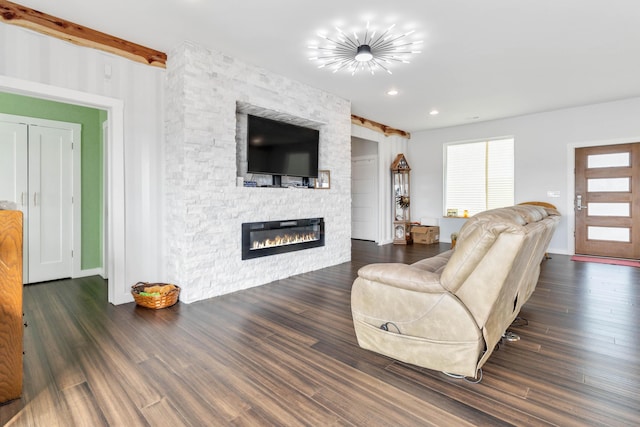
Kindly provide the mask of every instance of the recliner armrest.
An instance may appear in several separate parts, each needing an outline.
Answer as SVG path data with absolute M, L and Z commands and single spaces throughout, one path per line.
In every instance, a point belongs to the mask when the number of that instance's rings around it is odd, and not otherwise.
M 440 274 L 435 273 L 416 268 L 406 264 L 398 263 L 380 263 L 376 264 L 371 264 L 361 268 L 358 272 L 359 277 L 364 279 L 381 283 L 398 288 L 422 292 L 428 292 L 437 293 L 448 292 L 440 283 Z

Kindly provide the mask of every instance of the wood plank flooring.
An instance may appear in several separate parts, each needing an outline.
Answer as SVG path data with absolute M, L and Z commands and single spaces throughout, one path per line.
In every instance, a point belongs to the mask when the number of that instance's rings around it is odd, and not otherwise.
M 350 311 L 350 288 L 359 267 L 374 262 L 412 262 L 448 249 L 448 245 L 377 246 L 369 242 L 353 241 L 351 262 L 205 301 L 155 311 L 128 304 L 115 307 L 107 303 L 107 285 L 99 276 L 24 287 L 24 309 L 26 318 L 23 398 L 0 406 L 0 425 L 12 426 L 455 426 L 499 425 L 620 426 L 640 425 L 640 268 L 573 262 L 567 256 L 555 255 L 543 262 L 540 283 L 521 313 L 530 324 L 512 329 L 523 339 L 502 344 L 485 365 L 483 381 L 478 385 L 452 379 L 440 373 L 407 365 L 357 347 Z

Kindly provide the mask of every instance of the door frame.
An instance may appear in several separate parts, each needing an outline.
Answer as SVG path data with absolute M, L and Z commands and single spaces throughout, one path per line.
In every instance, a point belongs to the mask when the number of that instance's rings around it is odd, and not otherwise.
M 114 304 L 129 302 L 130 298 L 126 284 L 125 197 L 124 172 L 124 104 L 123 100 L 90 93 L 3 76 L 0 76 L 0 91 L 101 109 L 107 111 L 108 129 L 108 141 L 103 141 L 107 148 L 106 165 L 104 178 L 107 183 L 108 194 L 105 195 L 105 204 L 109 213 L 106 219 L 106 237 L 108 249 L 106 270 L 109 278 L 108 283 L 108 301 Z
M 108 146 L 107 141 L 109 137 L 109 119 L 107 118 L 101 125 L 102 138 L 103 144 L 103 178 L 102 182 L 103 186 L 103 207 L 102 213 L 103 221 L 103 236 L 102 259 L 103 273 L 102 277 L 105 279 L 109 279 L 109 272 L 107 268 L 108 260 L 110 259 L 108 250 L 109 246 L 107 237 L 108 233 L 108 207 L 106 201 L 106 196 L 108 193 L 108 183 L 106 177 L 106 173 L 108 162 Z
M 575 205 L 575 148 L 602 146 L 640 142 L 640 135 L 634 137 L 630 137 L 611 139 L 586 141 L 571 143 L 567 144 L 567 197 L 566 201 L 567 211 L 566 215 L 567 219 L 567 251 L 569 255 L 575 255 L 575 213 L 574 209 Z
M 81 229 L 82 222 L 81 207 L 81 124 L 77 123 L 45 119 L 1 113 L 0 114 L 0 120 L 17 123 L 23 123 L 29 126 L 33 125 L 36 126 L 69 130 L 72 134 L 72 143 L 74 148 L 72 150 L 72 195 L 73 199 L 72 210 L 72 234 L 71 249 L 74 255 L 71 260 L 72 272 L 71 270 L 72 277 L 80 277 L 84 275 L 81 268 L 81 252 L 82 248 Z

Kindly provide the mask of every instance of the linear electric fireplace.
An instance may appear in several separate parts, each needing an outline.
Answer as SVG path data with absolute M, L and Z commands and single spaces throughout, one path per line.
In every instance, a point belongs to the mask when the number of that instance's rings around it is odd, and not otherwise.
M 323 218 L 304 219 L 246 223 L 242 223 L 242 260 L 324 246 L 324 222 Z

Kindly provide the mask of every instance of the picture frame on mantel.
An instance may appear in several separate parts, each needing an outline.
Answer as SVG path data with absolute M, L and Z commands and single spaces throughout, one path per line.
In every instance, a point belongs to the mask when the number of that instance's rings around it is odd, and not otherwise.
M 330 171 L 328 170 L 318 170 L 318 178 L 316 178 L 315 183 L 315 189 L 330 189 Z

